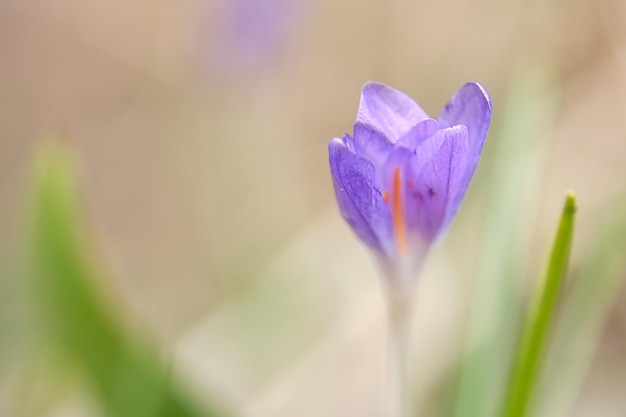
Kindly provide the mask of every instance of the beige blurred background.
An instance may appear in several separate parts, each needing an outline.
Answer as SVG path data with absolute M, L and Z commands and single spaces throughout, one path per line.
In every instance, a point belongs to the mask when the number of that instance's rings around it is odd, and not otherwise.
M 41 139 L 61 133 L 78 151 L 91 218 L 113 277 L 105 285 L 118 295 L 119 308 L 157 343 L 199 394 L 211 389 L 245 416 L 376 416 L 384 352 L 384 314 L 377 276 L 365 250 L 339 218 L 327 165 L 327 140 L 352 130 L 361 85 L 372 78 L 407 92 L 434 116 L 453 92 L 469 79 L 482 82 L 493 95 L 494 123 L 484 150 L 484 158 L 460 215 L 443 243 L 436 248 L 423 276 L 416 328 L 415 367 L 420 368 L 417 399 L 425 403 L 461 349 L 470 285 L 476 269 L 487 190 L 493 166 L 506 167 L 494 157 L 510 81 L 523 69 L 537 66 L 549 73 L 546 94 L 559 96 L 540 177 L 526 192 L 528 206 L 536 210 L 536 221 L 528 226 L 531 276 L 535 277 L 551 238 L 566 188 L 577 191 L 580 208 L 574 261 L 587 251 L 598 225 L 613 202 L 626 190 L 626 3 L 618 0 L 518 1 L 299 0 L 291 2 L 293 20 L 269 60 L 232 69 L 214 53 L 227 1 L 107 0 L 0 0 L 0 274 L 11 277 L 32 152 Z M 577 416 L 625 416 L 623 390 L 626 383 L 626 294 L 622 294 L 613 313 L 577 409 Z M 84 415 L 82 401 L 59 406 L 59 415 Z

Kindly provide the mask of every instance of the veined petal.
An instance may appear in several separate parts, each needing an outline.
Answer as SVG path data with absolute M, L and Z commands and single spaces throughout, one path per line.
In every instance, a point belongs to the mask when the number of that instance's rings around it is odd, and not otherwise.
M 369 126 L 361 124 L 356 124 L 354 127 L 354 142 L 356 153 L 373 163 L 378 171 L 382 166 L 389 153 L 393 149 L 393 145 L 384 138 L 381 133 Z
M 388 142 L 394 143 L 402 137 L 419 122 L 429 117 L 413 99 L 401 92 L 381 83 L 369 82 L 363 86 L 359 108 L 355 125 L 361 124 L 367 126 L 381 133 Z
M 379 186 L 374 165 L 369 161 L 350 150 L 342 140 L 335 138 L 329 144 L 329 161 L 336 195 L 342 216 L 349 223 L 356 234 L 368 245 L 385 256 L 390 256 L 393 252 L 393 230 L 389 211 L 383 199 Z
M 491 99 L 485 88 L 480 84 L 475 82 L 471 82 L 466 84 L 458 91 L 453 96 L 445 106 L 438 120 L 445 127 L 451 127 L 457 125 L 465 125 L 468 130 L 469 137 L 470 155 L 469 154 L 471 171 L 473 172 L 478 162 L 490 122 L 492 111 Z
M 464 125 L 460 125 L 449 129 L 458 129 L 459 135 L 452 142 L 452 155 L 447 207 L 444 221 L 440 228 L 440 234 L 445 231 L 454 218 L 459 208 L 468 187 L 468 168 L 470 161 L 470 151 L 471 153 L 469 134 Z M 469 175 L 470 180 L 473 173 L 473 169 Z
M 464 125 L 468 128 L 469 147 L 466 173 L 459 186 L 460 189 L 455 198 L 454 205 L 458 208 L 464 196 L 479 161 L 482 149 L 490 123 L 492 112 L 492 108 L 490 96 L 486 90 L 481 84 L 475 82 L 471 82 L 464 85 L 450 100 L 445 106 L 441 114 L 438 119 L 445 127 L 450 127 L 456 125 Z
M 402 146 L 412 151 L 414 151 L 421 142 L 431 136 L 438 130 L 442 129 L 443 127 L 436 119 L 427 118 L 418 123 L 401 138 L 397 141 L 396 146 Z
M 407 221 L 408 227 L 419 232 L 426 241 L 433 241 L 445 230 L 456 212 L 458 205 L 455 198 L 463 187 L 467 166 L 468 148 L 468 129 L 462 125 L 439 130 L 418 145 L 410 165 L 410 176 L 407 180 L 407 195 L 406 199 Z

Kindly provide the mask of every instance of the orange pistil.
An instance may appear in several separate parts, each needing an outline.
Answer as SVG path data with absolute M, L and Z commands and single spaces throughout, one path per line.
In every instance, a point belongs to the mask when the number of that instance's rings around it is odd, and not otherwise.
M 393 184 L 392 218 L 393 218 L 396 234 L 395 234 L 397 246 L 400 253 L 406 253 L 406 239 L 405 220 L 402 202 L 401 191 L 401 169 L 397 166 L 394 171 Z M 386 201 L 388 200 L 388 192 L 386 192 L 387 196 Z
M 383 194 L 382 195 L 383 199 L 387 204 L 389 200 L 389 192 L 388 190 L 384 190 Z

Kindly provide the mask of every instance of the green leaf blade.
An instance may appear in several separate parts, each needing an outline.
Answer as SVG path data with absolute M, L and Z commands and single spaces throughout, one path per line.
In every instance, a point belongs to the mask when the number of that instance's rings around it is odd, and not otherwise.
M 584 393 L 583 388 L 588 374 L 595 362 L 596 352 L 600 345 L 606 324 L 624 285 L 624 277 L 626 270 L 626 199 L 622 195 L 611 204 L 611 208 L 603 216 L 602 225 L 598 227 L 598 234 L 590 248 L 583 256 L 579 266 L 568 284 L 567 297 L 559 315 L 559 323 L 547 360 L 545 373 L 541 378 L 536 415 L 548 417 L 566 417 L 574 414 L 574 407 Z
M 573 192 L 568 192 L 556 236 L 549 259 L 543 287 L 537 290 L 534 307 L 530 311 L 521 337 L 519 349 L 514 362 L 511 380 L 503 412 L 503 417 L 525 417 L 532 403 L 535 389 L 542 366 L 544 354 L 550 338 L 550 330 L 555 318 L 559 297 L 565 279 L 573 237 L 576 207 L 576 201 Z

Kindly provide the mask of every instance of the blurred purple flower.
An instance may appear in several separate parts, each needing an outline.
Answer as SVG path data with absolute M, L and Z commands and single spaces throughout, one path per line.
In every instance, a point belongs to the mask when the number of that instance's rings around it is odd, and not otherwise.
M 415 270 L 430 246 L 446 229 L 456 214 L 478 163 L 491 118 L 492 107 L 488 92 L 478 83 L 467 83 L 452 97 L 436 120 L 429 117 L 416 102 L 403 93 L 380 83 L 368 82 L 362 89 L 359 109 L 352 136 L 345 134 L 341 139 L 333 138 L 329 144 L 329 161 L 337 199 L 341 213 L 357 235 L 382 258 L 386 266 L 407 262 Z
M 205 52 L 209 51 L 208 57 L 211 65 L 222 71 L 239 75 L 247 73 L 254 73 L 264 67 L 271 66 L 285 51 L 294 37 L 293 32 L 300 26 L 301 8 L 301 0 L 222 0 L 210 15 L 210 22 L 202 16 L 200 39 L 200 46 Z

